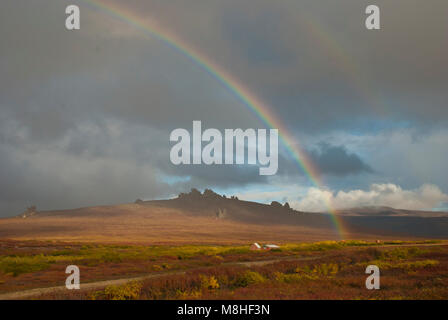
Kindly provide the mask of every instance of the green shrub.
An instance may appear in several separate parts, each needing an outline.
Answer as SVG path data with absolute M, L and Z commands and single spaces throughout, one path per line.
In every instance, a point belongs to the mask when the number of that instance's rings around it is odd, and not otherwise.
M 6 257 L 0 260 L 0 271 L 6 274 L 11 274 L 15 277 L 21 274 L 35 272 L 43 270 L 49 267 L 49 263 L 41 260 L 39 256 L 36 257 Z
M 117 286 L 113 285 L 105 288 L 104 293 L 107 299 L 112 300 L 131 300 L 136 299 L 140 296 L 140 292 L 142 288 L 142 284 L 139 282 L 134 281 L 123 285 Z
M 318 276 L 316 275 L 305 273 L 299 273 L 287 274 L 280 272 L 275 272 L 274 275 L 274 280 L 278 282 L 285 283 L 292 283 L 299 282 L 303 280 L 314 280 L 318 279 Z
M 313 270 L 313 273 L 324 276 L 332 276 L 338 273 L 339 269 L 339 268 L 338 264 L 332 263 L 328 263 L 330 264 L 324 264 L 316 265 Z
M 265 279 L 260 273 L 253 271 L 246 271 L 246 272 L 240 275 L 235 279 L 234 284 L 237 287 L 246 287 L 254 284 L 261 283 L 265 281 Z
M 392 260 L 390 261 L 402 260 L 418 256 L 428 251 L 415 247 L 410 247 L 412 248 L 397 248 L 390 250 L 382 252 L 382 253 L 380 257 L 381 260 Z
M 204 275 L 200 275 L 201 287 L 201 288 L 206 289 L 219 289 L 220 286 L 219 285 L 218 281 L 214 276 L 210 276 L 210 277 Z
M 106 252 L 101 256 L 101 260 L 104 262 L 108 262 L 117 263 L 122 262 L 122 258 L 120 255 L 120 254 L 113 252 Z

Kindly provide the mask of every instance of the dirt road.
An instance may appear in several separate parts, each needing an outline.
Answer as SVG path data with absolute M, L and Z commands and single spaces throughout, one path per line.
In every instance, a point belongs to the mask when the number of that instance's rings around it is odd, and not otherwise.
M 133 281 L 140 281 L 171 275 L 181 275 L 186 273 L 186 271 L 173 271 L 169 272 L 154 273 L 138 277 L 126 278 L 93 282 L 81 284 L 81 290 L 88 290 L 101 289 L 111 285 L 121 285 Z M 0 294 L 0 300 L 14 300 L 25 299 L 44 294 L 55 293 L 53 292 L 67 290 L 65 286 L 56 286 L 58 287 L 38 288 L 15 292 Z M 324 257 L 322 256 L 307 257 L 295 256 L 288 256 L 270 260 L 254 261 L 233 262 L 221 264 L 224 265 L 240 265 L 248 267 L 255 266 L 261 266 L 282 261 L 297 261 L 314 260 Z M 193 268 L 187 271 L 195 270 Z

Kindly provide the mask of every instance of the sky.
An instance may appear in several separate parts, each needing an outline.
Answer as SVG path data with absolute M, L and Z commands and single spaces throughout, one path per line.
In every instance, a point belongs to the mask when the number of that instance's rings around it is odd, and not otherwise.
M 133 202 L 137 198 L 150 200 L 172 197 L 193 188 L 210 188 L 221 193 L 259 202 L 288 201 L 294 209 L 324 212 L 328 200 L 337 208 L 368 206 L 387 206 L 406 209 L 444 210 L 448 208 L 448 89 L 447 1 L 443 0 L 418 0 L 373 1 L 381 10 L 381 30 L 367 30 L 365 9 L 372 1 L 356 0 L 321 1 L 309 0 L 156 0 L 100 1 L 110 7 L 120 6 L 139 20 L 174 35 L 242 84 L 277 116 L 297 144 L 301 145 L 321 175 L 322 184 L 315 186 L 282 145 L 279 150 L 279 170 L 275 176 L 260 176 L 256 165 L 175 166 L 169 162 L 170 132 L 177 128 L 191 129 L 193 120 L 201 120 L 204 128 L 268 128 L 244 104 L 241 99 L 180 51 L 131 23 L 83 0 L 1 0 L 0 20 L 0 217 L 17 215 L 33 204 L 44 210 Z M 71 4 L 79 5 L 81 15 L 81 30 L 69 31 L 65 29 L 65 8 Z

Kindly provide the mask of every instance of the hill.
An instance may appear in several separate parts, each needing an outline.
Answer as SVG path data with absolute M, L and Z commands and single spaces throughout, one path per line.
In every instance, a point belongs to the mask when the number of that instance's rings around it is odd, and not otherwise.
M 239 200 L 235 197 L 227 198 L 207 189 L 203 194 L 194 189 L 189 194 L 180 194 L 176 199 L 146 201 L 138 200 L 132 204 L 90 207 L 68 210 L 38 211 L 33 207 L 19 217 L 0 219 L 0 239 L 9 239 L 24 240 L 29 239 L 44 240 L 120 242 L 134 242 L 168 244 L 181 243 L 211 243 L 218 244 L 229 243 L 315 241 L 340 239 L 340 234 L 336 231 L 332 217 L 328 214 L 299 212 L 277 202 L 266 204 Z M 400 210 L 389 208 L 360 208 L 340 211 L 338 219 L 345 229 L 344 238 L 369 239 L 380 238 L 448 238 L 448 218 L 446 214 L 440 213 L 430 215 L 424 212 Z

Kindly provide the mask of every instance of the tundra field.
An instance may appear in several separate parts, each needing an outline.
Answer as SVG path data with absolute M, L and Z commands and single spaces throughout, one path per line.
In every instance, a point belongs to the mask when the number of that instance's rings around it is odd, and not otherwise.
M 265 250 L 250 250 L 249 245 L 160 245 L 75 243 L 52 241 L 28 241 L 6 240 L 0 243 L 0 299 L 309 299 L 448 299 L 448 243 L 436 240 L 416 241 L 329 241 L 310 243 L 293 243 L 281 245 L 279 249 Z M 79 266 L 81 274 L 81 290 L 66 290 L 65 285 L 65 267 L 73 264 Z M 367 290 L 365 284 L 367 276 L 364 269 L 371 264 L 379 266 L 381 273 L 381 290 Z
M 39 211 L 32 207 L 18 217 L 0 219 L 0 299 L 448 299 L 448 213 L 409 211 L 383 207 L 356 209 L 338 213 L 338 219 L 344 226 L 344 242 L 329 214 L 299 212 L 279 203 L 264 204 L 223 197 L 208 189 L 202 193 L 193 189 L 189 194 L 181 194 L 175 199 L 152 201 L 137 200 L 131 204 L 89 207 L 69 210 Z M 66 267 L 74 264 L 80 268 L 81 290 L 69 290 L 65 288 Z M 381 290 L 366 290 L 367 265 L 377 265 L 380 269 Z M 269 250 L 251 250 L 251 245 L 257 241 L 263 245 L 274 244 L 280 247 Z

